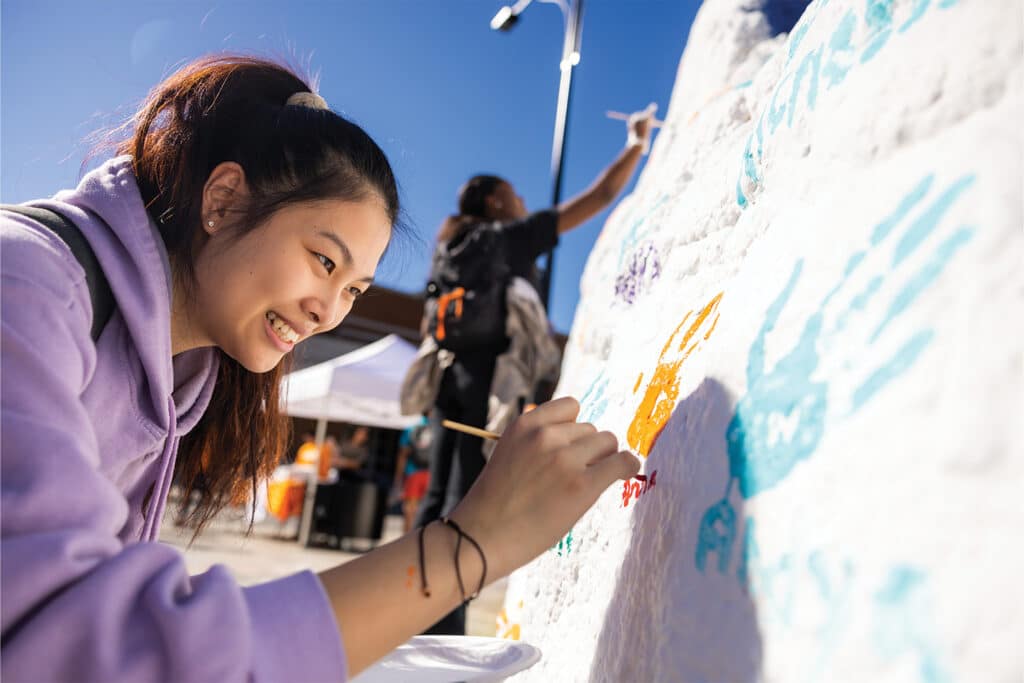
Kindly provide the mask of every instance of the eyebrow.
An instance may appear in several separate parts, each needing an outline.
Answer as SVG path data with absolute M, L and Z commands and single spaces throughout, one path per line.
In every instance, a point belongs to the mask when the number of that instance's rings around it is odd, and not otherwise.
M 338 235 L 333 232 L 325 230 L 320 230 L 317 234 L 333 242 L 341 251 L 343 260 L 348 267 L 352 267 L 354 262 L 351 251 L 342 239 Z M 357 281 L 365 281 L 368 285 L 373 283 L 374 279 L 372 275 L 356 278 Z

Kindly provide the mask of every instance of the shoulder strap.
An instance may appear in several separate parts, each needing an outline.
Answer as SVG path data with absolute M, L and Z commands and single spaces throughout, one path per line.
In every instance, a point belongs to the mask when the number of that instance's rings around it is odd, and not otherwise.
M 97 341 L 103 329 L 113 313 L 115 304 L 111 289 L 103 271 L 91 247 L 77 226 L 70 219 L 55 211 L 39 207 L 5 204 L 0 206 L 5 210 L 26 216 L 38 222 L 51 231 L 66 244 L 85 272 L 86 279 L 93 311 L 91 334 L 93 341 Z

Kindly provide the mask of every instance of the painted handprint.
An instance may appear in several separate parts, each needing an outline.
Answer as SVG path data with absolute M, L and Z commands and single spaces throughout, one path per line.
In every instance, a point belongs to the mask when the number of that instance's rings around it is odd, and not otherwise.
M 723 498 L 709 507 L 702 520 L 695 556 L 696 565 L 702 572 L 711 553 L 717 554 L 719 571 L 727 571 L 737 516 L 729 500 L 734 485 L 745 500 L 782 483 L 799 464 L 814 454 L 825 432 L 828 420 L 852 415 L 893 380 L 908 370 L 933 339 L 935 331 L 926 327 L 904 338 L 893 355 L 864 373 L 850 396 L 830 396 L 829 378 L 818 372 L 822 354 L 836 353 L 833 343 L 853 316 L 863 312 L 887 278 L 901 280 L 881 319 L 869 329 L 868 350 L 935 280 L 960 248 L 971 239 L 974 229 L 960 226 L 939 242 L 923 265 L 913 272 L 906 273 L 907 258 L 924 247 L 927 239 L 938 229 L 951 205 L 973 184 L 974 176 L 966 175 L 933 194 L 934 177 L 930 175 L 921 180 L 873 230 L 868 246 L 850 256 L 842 275 L 807 319 L 797 343 L 770 368 L 765 361 L 765 338 L 773 330 L 800 279 L 804 263 L 797 260 L 785 286 L 766 311 L 765 320 L 750 349 L 746 373 L 747 393 L 739 400 L 725 434 L 730 478 Z M 858 292 L 845 293 L 850 277 L 859 270 L 868 255 L 894 241 L 889 272 L 874 274 Z M 826 331 L 825 319 L 836 321 Z M 843 410 L 830 406 L 830 402 L 839 404 Z
M 627 431 L 627 442 L 638 454 L 644 457 L 648 455 L 661 431 L 669 419 L 678 399 L 681 366 L 701 342 L 708 339 L 718 321 L 717 308 L 723 294 L 719 292 L 694 316 L 693 310 L 687 313 L 664 345 L 656 367 L 647 386 L 640 404 Z M 637 392 L 643 380 L 643 372 L 638 376 L 633 392 Z
M 944 653 L 932 636 L 935 627 L 928 616 L 934 600 L 928 589 L 928 576 L 925 571 L 909 565 L 900 565 L 890 569 L 885 583 L 875 594 L 875 638 L 878 655 L 887 663 L 906 658 L 914 659 L 920 679 L 932 683 L 944 683 L 953 679 L 943 663 Z
M 652 287 L 654 281 L 660 277 L 662 268 L 659 253 L 652 242 L 644 242 L 630 256 L 626 269 L 617 276 L 615 283 L 615 296 L 628 304 L 632 304 Z

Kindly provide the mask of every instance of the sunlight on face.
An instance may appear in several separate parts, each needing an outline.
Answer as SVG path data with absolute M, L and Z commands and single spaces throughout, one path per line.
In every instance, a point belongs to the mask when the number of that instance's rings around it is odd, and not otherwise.
M 226 231 L 214 233 L 196 261 L 197 301 L 192 317 L 204 337 L 252 372 L 265 372 L 274 368 L 295 343 L 338 326 L 351 309 L 354 299 L 368 288 L 391 235 L 391 224 L 382 203 L 377 197 L 357 202 L 330 200 L 297 204 L 276 212 L 265 224 L 242 236 Z

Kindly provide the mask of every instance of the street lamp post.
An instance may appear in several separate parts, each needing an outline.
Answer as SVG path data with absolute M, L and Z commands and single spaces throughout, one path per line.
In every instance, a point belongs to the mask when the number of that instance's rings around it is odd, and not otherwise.
M 563 14 L 565 26 L 562 57 L 559 68 L 561 73 L 552 148 L 551 167 L 553 179 L 552 206 L 557 207 L 560 202 L 565 150 L 568 130 L 567 123 L 571 101 L 573 68 L 579 63 L 582 28 L 583 0 L 540 0 L 558 5 Z M 508 31 L 517 23 L 519 16 L 533 0 L 519 0 L 515 5 L 502 7 L 491 21 L 491 28 L 495 30 Z M 550 304 L 550 292 L 554 253 L 553 249 L 547 252 L 541 284 L 541 294 L 546 306 Z

